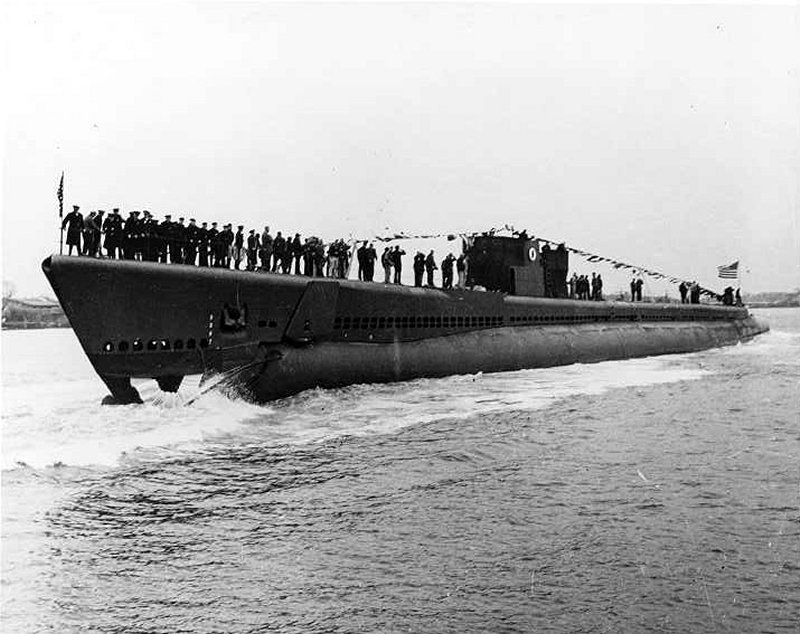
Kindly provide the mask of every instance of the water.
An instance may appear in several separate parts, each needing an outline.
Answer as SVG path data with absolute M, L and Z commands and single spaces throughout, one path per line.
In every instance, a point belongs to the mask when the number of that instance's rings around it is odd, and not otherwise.
M 184 405 L 200 388 L 189 380 L 177 395 L 162 395 L 151 381 L 140 383 L 144 406 L 100 407 L 105 389 L 88 364 L 70 330 L 3 332 L 2 505 L 2 628 L 4 632 L 105 632 L 604 631 L 739 632 L 800 631 L 800 309 L 761 311 L 773 330 L 749 344 L 695 354 L 312 392 L 266 406 L 231 401 L 212 393 Z

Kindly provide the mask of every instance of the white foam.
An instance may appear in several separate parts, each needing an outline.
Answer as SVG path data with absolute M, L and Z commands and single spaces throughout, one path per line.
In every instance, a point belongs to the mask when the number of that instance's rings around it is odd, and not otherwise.
M 533 410 L 547 406 L 556 399 L 575 394 L 598 394 L 605 390 L 697 379 L 706 373 L 681 355 L 542 369 L 419 380 L 395 384 L 353 386 L 338 390 L 313 390 L 269 406 L 259 406 L 209 391 L 187 406 L 201 391 L 196 377 L 186 379 L 178 394 L 162 394 L 153 381 L 135 382 L 146 404 L 110 407 L 99 405 L 106 388 L 90 368 L 78 365 L 79 371 L 66 373 L 53 368 L 54 364 L 34 355 L 33 362 L 20 352 L 36 346 L 74 357 L 75 342 L 68 335 L 25 338 L 25 346 L 17 346 L 13 380 L 3 385 L 2 469 L 10 469 L 21 463 L 37 468 L 62 463 L 68 465 L 115 465 L 121 460 L 141 460 L 228 443 L 308 443 L 349 435 L 392 433 L 406 426 L 443 419 L 462 419 L 469 416 L 515 410 Z M 16 352 L 5 347 L 4 356 Z

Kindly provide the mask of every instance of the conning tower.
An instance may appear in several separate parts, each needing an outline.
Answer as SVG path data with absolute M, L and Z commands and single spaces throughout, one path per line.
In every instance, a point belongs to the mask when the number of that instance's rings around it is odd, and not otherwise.
M 520 296 L 566 298 L 569 255 L 563 244 L 553 249 L 545 242 L 522 235 L 510 237 L 485 234 L 474 237 L 466 250 L 469 260 L 468 275 L 467 282 L 469 286 L 479 286 L 492 291 L 497 291 Z

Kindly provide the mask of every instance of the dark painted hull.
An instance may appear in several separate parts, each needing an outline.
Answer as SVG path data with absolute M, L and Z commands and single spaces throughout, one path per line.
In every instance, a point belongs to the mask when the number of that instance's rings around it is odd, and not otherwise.
M 356 344 L 324 343 L 303 348 L 280 347 L 280 358 L 266 363 L 247 375 L 248 392 L 256 394 L 260 400 L 278 399 L 314 387 L 333 388 L 353 384 L 401 381 L 422 377 L 444 377 L 450 375 L 517 370 L 696 351 L 738 343 L 764 331 L 753 318 L 728 324 L 707 323 L 594 325 L 506 327 L 399 344 Z
M 314 387 L 332 388 L 361 383 L 387 382 L 481 372 L 493 372 L 696 351 L 746 340 L 768 329 L 743 308 L 594 302 L 506 296 L 496 293 L 409 288 L 383 284 L 141 263 L 52 256 L 42 265 L 89 359 L 118 402 L 138 400 L 129 378 L 154 377 L 163 389 L 174 391 L 184 375 L 201 373 L 219 378 L 219 386 L 238 391 L 259 402 L 277 399 Z M 227 307 L 235 306 L 243 317 L 240 324 L 226 328 Z

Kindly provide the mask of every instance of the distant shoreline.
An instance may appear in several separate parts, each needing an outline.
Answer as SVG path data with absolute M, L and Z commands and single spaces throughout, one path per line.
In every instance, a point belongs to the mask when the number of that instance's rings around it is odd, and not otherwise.
M 25 330 L 51 328 L 66 328 L 70 327 L 64 311 L 56 301 L 48 298 L 38 298 L 18 299 L 4 296 L 2 308 L 2 330 Z
M 29 322 L 4 322 L 2 325 L 2 330 L 31 330 L 54 329 L 66 329 L 71 327 L 68 323 Z

